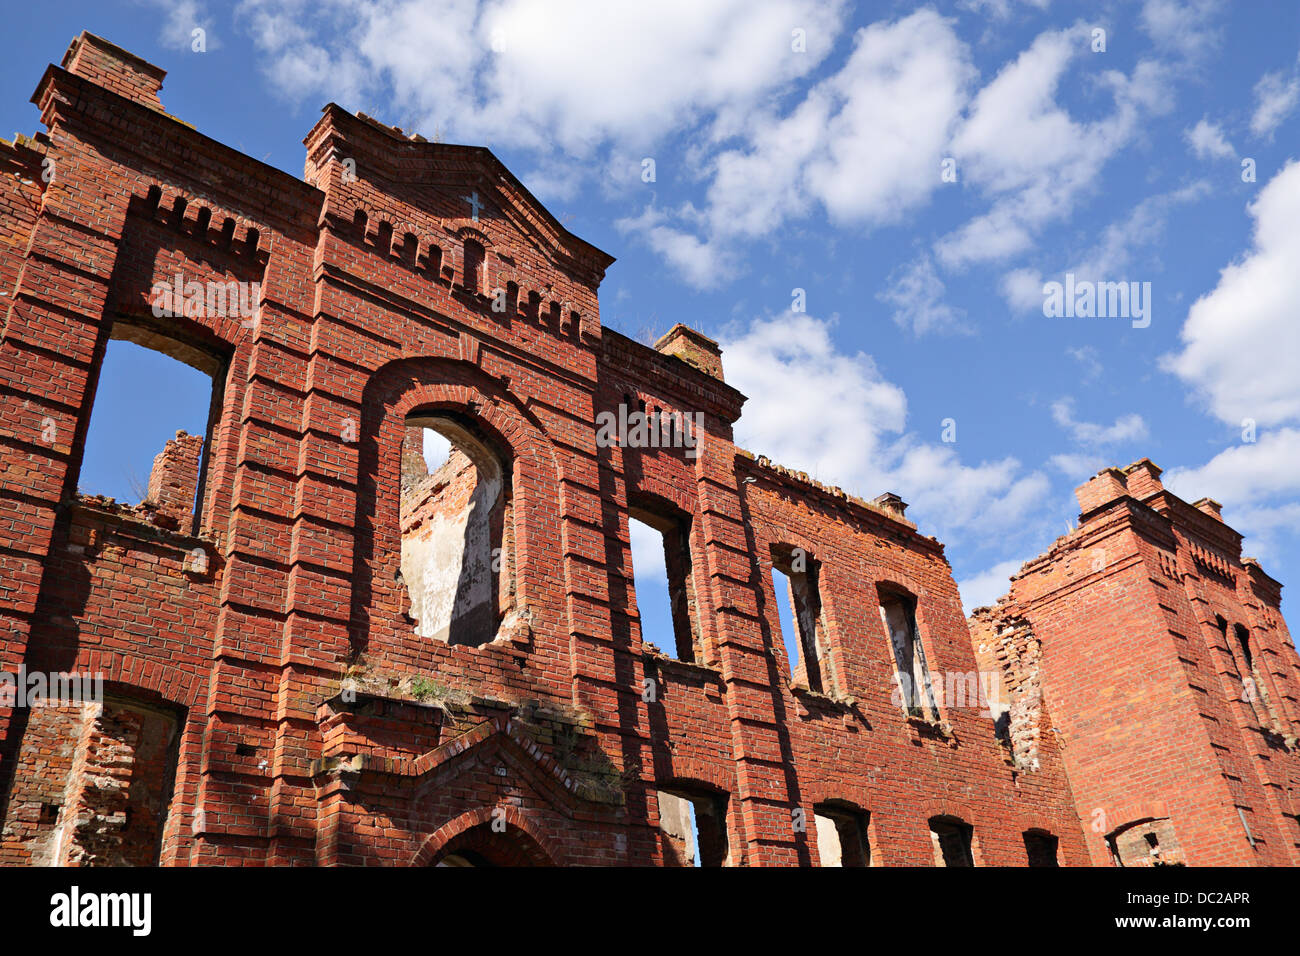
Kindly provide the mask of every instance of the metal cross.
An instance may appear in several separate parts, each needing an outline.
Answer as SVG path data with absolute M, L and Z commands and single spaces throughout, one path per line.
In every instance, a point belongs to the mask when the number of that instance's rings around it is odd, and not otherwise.
M 466 202 L 470 203 L 472 211 L 472 221 L 479 222 L 479 210 L 485 206 L 479 199 L 477 192 L 475 191 L 468 196 L 460 197 Z

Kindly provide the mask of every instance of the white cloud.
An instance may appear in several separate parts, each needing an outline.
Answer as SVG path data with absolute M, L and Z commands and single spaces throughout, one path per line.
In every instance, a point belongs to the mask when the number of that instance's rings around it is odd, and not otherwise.
M 1224 519 L 1247 538 L 1242 551 L 1262 559 L 1275 558 L 1292 546 L 1295 537 L 1300 532 L 1300 459 L 1300 429 L 1289 427 L 1260 434 L 1256 442 L 1239 444 L 1222 451 L 1203 465 L 1168 470 L 1162 477 L 1165 486 L 1188 502 L 1209 496 L 1224 505 Z
M 983 537 L 1019 525 L 1041 508 L 1049 489 L 1046 477 L 1038 472 L 1026 473 L 1014 457 L 971 465 L 962 462 L 953 444 L 926 442 L 906 429 L 907 403 L 903 390 L 883 378 L 870 355 L 860 352 L 851 355 L 839 351 L 829 335 L 833 323 L 800 314 L 758 320 L 721 336 L 728 381 L 750 397 L 735 430 L 737 444 L 869 499 L 888 490 L 903 492 L 917 518 L 946 541 L 970 532 Z
M 1271 137 L 1275 130 L 1300 102 L 1300 76 L 1294 71 L 1289 75 L 1280 70 L 1263 76 L 1254 87 L 1255 108 L 1250 121 L 1250 129 L 1255 135 Z
M 586 156 L 605 143 L 646 146 L 668 131 L 693 126 L 718 111 L 748 111 L 777 89 L 815 69 L 841 31 L 843 3 L 808 0 L 662 0 L 654 4 L 577 0 L 559 4 L 545 0 L 391 0 L 382 4 L 355 0 L 242 0 L 238 14 L 269 61 L 267 71 L 289 96 L 337 98 L 342 88 L 353 102 L 344 105 L 369 110 L 371 99 L 384 105 L 385 120 L 466 141 L 558 146 L 573 156 Z M 806 53 L 792 50 L 792 31 L 805 30 Z
M 1050 456 L 1049 463 L 1066 477 L 1080 484 L 1113 462 L 1108 462 L 1105 456 L 1088 453 L 1067 453 Z
M 1197 467 L 1171 469 L 1162 476 L 1163 483 L 1186 501 L 1208 496 L 1226 505 L 1245 505 L 1282 495 L 1300 495 L 1300 429 L 1289 427 L 1260 434 L 1255 442 L 1238 444 L 1221 452 L 1205 464 Z
M 1220 420 L 1236 425 L 1249 417 L 1262 426 L 1300 419 L 1300 383 L 1295 356 L 1300 355 L 1300 322 L 1296 322 L 1296 304 L 1300 299 L 1300 229 L 1300 161 L 1291 161 L 1262 190 L 1248 208 L 1255 222 L 1252 248 L 1239 260 L 1222 269 L 1217 286 L 1192 305 L 1180 334 L 1183 351 L 1162 357 L 1161 366 L 1182 378 Z
M 1013 310 L 1017 312 L 1041 311 L 1044 303 L 1043 278 L 1039 271 L 1028 268 L 1020 268 L 1007 273 L 1001 278 L 1000 291 Z
M 1082 368 L 1084 381 L 1091 381 L 1099 378 L 1104 369 L 1098 350 L 1092 346 L 1081 346 L 1066 348 L 1066 354 L 1077 361 Z
M 976 608 L 994 605 L 998 599 L 1010 591 L 1010 577 L 1019 571 L 1024 564 L 1024 560 L 1008 560 L 996 564 L 958 582 L 958 587 L 961 595 L 964 611 L 968 617 Z
M 1089 446 L 1105 446 L 1127 441 L 1134 441 L 1146 438 L 1148 433 L 1146 424 L 1140 415 L 1133 413 L 1120 416 L 1109 426 L 1077 420 L 1074 416 L 1074 401 L 1070 398 L 1063 398 L 1052 404 L 1051 413 L 1056 424 L 1066 430 L 1074 442 Z
M 160 41 L 168 47 L 192 50 L 197 38 L 194 34 L 194 30 L 203 30 L 201 37 L 205 51 L 214 51 L 221 48 L 221 42 L 212 29 L 212 17 L 207 11 L 205 6 L 195 0 L 139 0 L 147 5 L 157 9 L 162 15 L 159 34 Z
M 1074 59 L 1088 50 L 1088 27 L 1077 25 L 1069 29 L 1042 33 L 1017 59 L 1007 65 L 977 94 L 965 121 L 956 134 L 952 147 L 967 181 L 994 200 L 989 210 L 938 241 L 935 248 L 942 262 L 949 268 L 1004 259 L 1029 249 L 1042 226 L 1069 215 L 1080 195 L 1092 187 L 1106 162 L 1131 139 L 1142 111 L 1150 111 L 1164 99 L 1158 67 L 1141 62 L 1129 78 L 1117 72 L 1103 73 L 1097 81 L 1113 93 L 1116 108 L 1109 116 L 1085 123 L 1076 122 L 1055 100 L 1061 78 Z
M 1047 10 L 1051 0 L 959 0 L 958 7 L 973 12 L 987 11 L 990 15 L 997 19 L 1006 19 L 1020 5 L 1036 8 L 1038 10 Z
M 621 232 L 636 234 L 674 268 L 685 282 L 698 289 L 710 287 L 731 276 L 734 270 L 727 253 L 719 244 L 706 242 L 690 233 L 668 225 L 669 218 L 667 214 L 653 207 L 647 207 L 640 216 L 617 220 L 615 225 Z
M 1063 282 L 1065 273 L 1071 273 L 1079 280 L 1099 282 L 1122 281 L 1140 281 L 1145 277 L 1133 274 L 1133 260 L 1137 251 L 1157 245 L 1164 236 L 1169 214 L 1176 206 L 1195 201 L 1211 192 L 1207 181 L 1199 180 L 1178 189 L 1148 197 L 1139 202 L 1125 218 L 1107 226 L 1094 246 L 1085 252 L 1079 260 L 1063 269 L 1052 278 Z M 1006 273 L 1002 278 L 1000 290 L 1012 310 L 1019 313 L 1041 312 L 1044 299 L 1042 273 L 1032 268 L 1020 268 Z
M 789 220 L 804 218 L 820 208 L 833 224 L 871 227 L 898 222 L 940 187 L 939 167 L 950 132 L 967 95 L 966 89 L 974 74 L 965 45 L 956 37 L 950 21 L 926 8 L 898 21 L 877 23 L 856 32 L 852 54 L 838 71 L 815 86 L 788 112 L 755 111 L 743 125 L 744 146 L 723 151 L 708 164 L 711 177 L 700 225 L 700 245 L 721 247 L 715 256 L 728 259 L 728 249 L 738 241 L 771 235 Z
M 1232 144 L 1227 141 L 1220 126 L 1214 123 L 1209 122 L 1207 118 L 1203 118 L 1193 127 L 1185 131 L 1184 138 L 1199 159 L 1212 158 L 1221 159 L 1235 157 L 1236 152 Z
M 948 305 L 944 300 L 945 286 L 936 273 L 932 259 L 926 254 L 895 269 L 890 275 L 888 288 L 877 294 L 877 299 L 894 306 L 892 320 L 902 328 L 909 329 L 918 336 L 933 332 L 968 333 L 972 331 L 965 321 L 965 310 Z
M 1221 0 L 1146 0 L 1141 15 L 1142 25 L 1157 47 L 1175 52 L 1188 62 L 1195 62 L 1217 47 L 1221 39 L 1220 31 L 1211 25 L 1211 20 L 1222 8 Z

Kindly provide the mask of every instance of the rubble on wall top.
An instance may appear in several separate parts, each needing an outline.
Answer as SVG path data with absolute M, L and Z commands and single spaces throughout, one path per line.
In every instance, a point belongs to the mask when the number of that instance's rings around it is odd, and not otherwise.
M 767 456 L 757 455 L 745 449 L 737 447 L 736 452 L 761 468 L 789 481 L 797 483 L 830 497 L 881 516 L 906 527 L 913 531 L 917 530 L 916 524 L 902 515 L 907 505 L 894 493 L 885 493 L 870 501 L 849 493 L 840 487 L 822 483 L 805 473 L 773 462 Z M 936 541 L 932 536 L 920 536 Z

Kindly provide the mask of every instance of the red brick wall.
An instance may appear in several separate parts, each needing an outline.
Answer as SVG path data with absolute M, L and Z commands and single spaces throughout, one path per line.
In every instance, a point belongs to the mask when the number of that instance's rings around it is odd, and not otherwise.
M 1081 525 L 1015 576 L 1010 594 L 979 619 L 1027 621 L 1041 646 L 1041 677 L 1045 698 L 1064 740 L 1066 765 L 1094 865 L 1112 862 L 1106 835 L 1117 834 L 1118 849 L 1135 852 L 1131 824 L 1159 825 L 1166 859 L 1173 852 L 1190 865 L 1300 864 L 1293 817 L 1300 806 L 1300 770 L 1295 703 L 1300 693 L 1300 664 L 1278 609 L 1280 587 L 1240 553 L 1241 536 L 1223 523 L 1213 502 L 1192 507 L 1163 489 L 1157 468 L 1144 460 L 1124 470 L 1109 469 L 1080 488 Z M 1249 629 L 1261 685 L 1278 718 L 1267 720 L 1267 707 L 1254 708 L 1245 693 L 1230 647 L 1236 623 Z M 1216 624 L 1220 616 L 1229 623 L 1227 642 Z M 1242 817 L 1256 842 L 1252 848 Z
M 1055 833 L 1064 864 L 1088 861 L 1076 799 L 1066 775 L 1053 695 L 1037 713 L 1038 764 L 1014 759 L 979 702 L 943 702 L 936 722 L 908 718 L 893 699 L 892 657 L 878 611 L 880 586 L 913 594 L 920 638 L 936 680 L 973 676 L 979 667 L 943 548 L 903 518 L 901 506 L 873 506 L 738 451 L 730 433 L 745 398 L 725 383 L 716 344 L 692 332 L 667 336 L 659 353 L 601 327 L 596 290 L 611 259 L 564 230 L 485 149 L 427 143 L 331 106 L 308 135 L 304 182 L 269 168 L 168 117 L 149 100 L 155 70 L 88 38 L 66 68 L 50 67 L 36 92 L 49 137 L 6 148 L 1 159 L 27 176 L 0 180 L 0 231 L 23 240 L 0 246 L 0 274 L 13 298 L 0 341 L 3 666 L 101 671 L 117 695 L 181 713 L 160 861 L 176 865 L 432 863 L 451 853 L 508 863 L 662 864 L 656 792 L 666 790 L 722 805 L 732 864 L 818 864 L 812 808 L 826 803 L 868 814 L 874 863 L 932 864 L 931 816 L 957 817 L 974 827 L 977 863 L 1025 865 L 1025 830 Z M 418 470 L 405 443 L 409 415 L 461 416 L 506 462 L 512 501 L 501 531 L 517 617 L 486 644 L 448 643 L 415 635 L 400 573 L 402 480 Z M 76 478 L 105 346 L 113 335 L 165 350 L 213 376 L 215 403 L 197 523 L 169 528 L 147 509 L 76 497 Z M 665 508 L 688 519 L 697 655 L 688 665 L 647 650 L 636 609 L 628 530 L 628 509 Z M 827 693 L 792 688 L 771 583 L 771 545 L 801 546 L 819 562 Z M 699 416 L 696 449 L 607 447 L 597 441 L 596 414 L 644 402 L 649 409 Z M 187 281 L 257 283 L 257 315 L 154 315 L 155 284 Z M 0 711 L 0 781 L 30 779 L 20 771 L 31 715 Z M 1115 620 L 1155 622 L 1155 593 L 1134 574 Z M 465 250 L 482 247 L 481 285 L 465 289 Z M 1179 830 L 1184 846 L 1223 835 Z M 49 183 L 35 175 L 47 156 L 57 173 Z M 1058 681 L 1095 674 L 1090 660 Z

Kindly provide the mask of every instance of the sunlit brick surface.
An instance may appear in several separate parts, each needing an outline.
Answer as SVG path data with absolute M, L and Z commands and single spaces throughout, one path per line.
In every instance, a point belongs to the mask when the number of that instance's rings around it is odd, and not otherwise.
M 943 546 L 910 523 L 897 495 L 861 500 L 734 447 L 731 432 L 745 398 L 725 382 L 724 359 L 706 336 L 678 327 L 651 349 L 601 326 L 596 289 L 613 259 L 566 231 L 486 149 L 430 143 L 330 105 L 307 137 L 303 180 L 262 165 L 165 114 L 160 70 L 86 34 L 41 79 L 35 95 L 47 132 L 0 147 L 0 276 L 9 306 L 0 349 L 0 507 L 0 669 L 101 672 L 112 703 L 97 745 L 92 718 L 59 710 L 0 711 L 0 783 L 8 793 L 0 862 L 51 862 L 50 827 L 75 818 L 56 853 L 72 863 L 678 865 L 692 855 L 704 865 L 924 865 L 968 857 L 981 865 L 1109 863 L 1090 813 L 1103 805 L 1113 825 L 1168 816 L 1187 862 L 1296 862 L 1280 814 L 1295 811 L 1294 737 L 1249 735 L 1220 678 L 1228 658 L 1203 631 L 1206 608 L 1223 606 L 1260 636 L 1260 665 L 1279 721 L 1295 721 L 1295 664 L 1270 578 L 1202 536 L 1170 553 L 1193 579 L 1199 547 L 1235 575 L 1235 590 L 1157 582 L 1153 541 L 1177 537 L 1156 507 L 1106 504 L 1120 477 L 1095 497 L 1117 525 L 1104 580 L 1045 587 L 1063 557 L 1019 578 L 1011 604 L 985 614 L 973 642 Z M 500 460 L 502 492 L 489 517 L 494 619 L 421 637 L 403 570 L 402 492 L 424 481 L 407 423 L 449 414 Z M 137 505 L 79 496 L 75 486 L 100 366 L 110 336 L 161 350 L 214 376 L 213 428 L 161 448 L 147 500 Z M 674 648 L 674 634 L 643 634 L 634 596 L 628 510 L 684 530 L 669 568 L 695 651 L 687 663 L 646 647 Z M 695 447 L 634 447 L 597 441 L 597 415 L 621 407 L 699 420 Z M 937 703 L 910 715 L 896 696 L 895 655 L 879 609 L 895 601 L 935 684 Z M 810 654 L 791 673 L 771 578 L 774 553 L 817 595 L 806 607 Z M 95 812 L 88 761 L 106 757 L 158 799 L 120 818 L 111 799 Z M 158 315 L 159 287 L 181 289 L 256 290 L 255 315 L 202 307 Z M 446 496 L 415 504 L 422 518 L 469 509 L 468 471 L 457 465 Z M 1251 851 L 1231 803 L 1242 803 L 1262 847 Z M 981 668 L 1008 700 L 980 699 Z M 1120 849 L 1166 834 L 1130 831 Z

